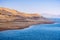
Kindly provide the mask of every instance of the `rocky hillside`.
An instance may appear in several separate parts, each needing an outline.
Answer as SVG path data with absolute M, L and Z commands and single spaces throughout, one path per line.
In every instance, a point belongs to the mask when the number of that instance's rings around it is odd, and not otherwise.
M 0 30 L 5 30 L 16 29 L 20 29 L 28 27 L 31 25 L 38 24 L 45 24 L 50 23 L 48 24 L 55 23 L 51 21 L 36 13 L 37 14 L 30 14 L 22 12 L 19 12 L 13 9 L 4 8 L 0 8 Z

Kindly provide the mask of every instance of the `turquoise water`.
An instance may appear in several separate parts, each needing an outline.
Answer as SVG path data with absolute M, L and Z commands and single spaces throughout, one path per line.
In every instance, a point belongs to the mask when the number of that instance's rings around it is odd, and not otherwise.
M 60 40 L 60 23 L 57 23 L 53 24 L 43 24 L 33 25 L 28 28 L 23 29 L 19 30 L 12 30 L 4 31 L 0 31 L 0 40 Z

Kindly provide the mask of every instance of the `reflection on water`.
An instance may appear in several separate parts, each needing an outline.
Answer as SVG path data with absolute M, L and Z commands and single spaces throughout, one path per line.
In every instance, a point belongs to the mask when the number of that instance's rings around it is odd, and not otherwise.
M 31 27 L 19 30 L 14 30 L 2 31 L 0 33 L 0 40 L 60 40 L 60 24 L 40 24 L 36 25 L 32 25 Z

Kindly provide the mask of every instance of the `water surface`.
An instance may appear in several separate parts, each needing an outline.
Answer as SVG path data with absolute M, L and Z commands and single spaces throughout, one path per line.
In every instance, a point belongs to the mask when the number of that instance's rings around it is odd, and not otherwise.
M 19 30 L 10 30 L 4 31 L 0 31 L 0 40 L 60 40 L 60 23 L 57 23 L 53 24 L 41 24 L 33 25 L 28 28 L 23 29 Z

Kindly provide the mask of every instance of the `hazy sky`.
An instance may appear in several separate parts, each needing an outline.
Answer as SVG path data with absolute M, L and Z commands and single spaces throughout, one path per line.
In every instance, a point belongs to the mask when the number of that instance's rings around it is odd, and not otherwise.
M 0 7 L 5 7 L 15 9 L 19 11 L 32 13 L 38 13 L 44 15 L 42 16 L 51 17 L 60 17 L 60 0 L 0 0 Z

